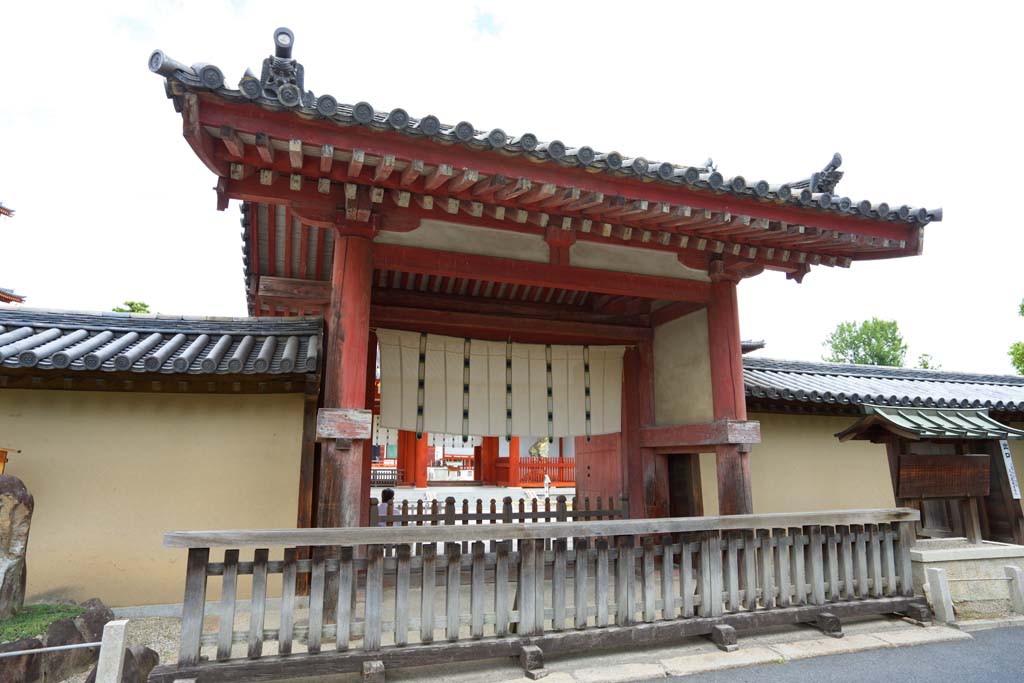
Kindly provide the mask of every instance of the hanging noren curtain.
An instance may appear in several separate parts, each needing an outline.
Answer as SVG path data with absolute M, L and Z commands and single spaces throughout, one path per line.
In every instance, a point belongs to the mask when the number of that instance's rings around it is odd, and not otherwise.
M 621 430 L 621 395 L 623 346 L 581 346 L 524 344 L 467 339 L 414 332 L 377 329 L 380 352 L 381 393 L 380 426 L 411 431 L 469 436 L 536 436 L 561 437 L 601 435 Z

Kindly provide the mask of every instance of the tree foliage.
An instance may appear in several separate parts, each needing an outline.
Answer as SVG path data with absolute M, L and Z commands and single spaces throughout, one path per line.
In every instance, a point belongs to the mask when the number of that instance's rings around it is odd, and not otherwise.
M 888 366 L 902 366 L 905 359 L 907 348 L 896 322 L 874 318 L 862 322 L 848 321 L 840 323 L 827 338 L 824 344 L 832 352 L 823 359 L 829 362 Z
M 935 360 L 931 354 L 925 353 L 918 356 L 917 368 L 924 369 L 941 370 L 942 366 Z
M 1009 354 L 1011 358 L 1011 363 L 1019 374 L 1024 375 L 1024 341 L 1019 341 L 1012 344 L 1009 350 Z M 1021 301 L 1019 312 L 1020 316 L 1024 316 L 1024 300 Z
M 148 303 L 137 301 L 125 301 L 123 306 L 115 306 L 112 310 L 113 312 L 126 313 L 139 313 L 146 314 L 151 313 Z

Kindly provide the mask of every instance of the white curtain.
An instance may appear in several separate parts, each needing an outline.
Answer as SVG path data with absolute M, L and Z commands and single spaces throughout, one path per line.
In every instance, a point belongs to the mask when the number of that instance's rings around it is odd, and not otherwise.
M 475 436 L 531 436 L 569 437 L 613 433 L 621 430 L 621 391 L 623 346 L 579 346 L 523 344 L 474 340 L 403 331 L 377 329 L 380 352 L 381 401 L 380 424 L 385 427 L 419 432 Z

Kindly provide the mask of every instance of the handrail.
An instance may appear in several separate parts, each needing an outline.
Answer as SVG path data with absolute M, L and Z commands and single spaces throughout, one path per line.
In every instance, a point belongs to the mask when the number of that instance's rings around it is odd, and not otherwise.
M 634 535 L 782 528 L 802 526 L 839 526 L 920 521 L 920 511 L 910 508 L 889 508 L 720 516 L 515 524 L 430 526 L 239 530 L 176 531 L 165 533 L 163 546 L 169 548 L 215 548 L 321 546 L 354 546 L 370 544 L 390 544 L 558 538 Z

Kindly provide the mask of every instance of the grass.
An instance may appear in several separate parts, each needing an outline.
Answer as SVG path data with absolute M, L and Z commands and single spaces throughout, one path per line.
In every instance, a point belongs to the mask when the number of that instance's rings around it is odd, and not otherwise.
M 73 619 L 85 611 L 82 607 L 75 605 L 36 604 L 26 606 L 19 612 L 13 616 L 0 622 L 0 642 L 7 642 L 42 635 L 52 623 L 64 619 Z

